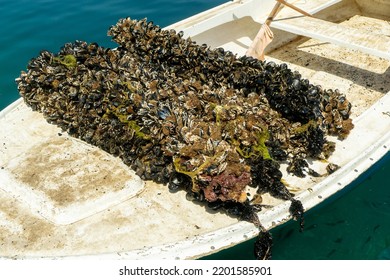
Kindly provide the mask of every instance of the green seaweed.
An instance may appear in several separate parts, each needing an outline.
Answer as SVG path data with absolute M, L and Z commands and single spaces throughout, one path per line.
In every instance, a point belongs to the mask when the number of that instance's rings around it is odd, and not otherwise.
M 126 124 L 133 130 L 136 137 L 146 140 L 150 140 L 151 138 L 150 136 L 141 131 L 143 129 L 133 120 L 128 120 L 127 115 L 120 112 L 120 107 L 119 107 L 112 110 L 108 108 L 103 116 L 103 118 L 109 118 L 110 115 L 112 115 L 116 116 L 121 123 Z
M 265 143 L 269 138 L 269 133 L 267 129 L 266 128 L 262 128 L 262 132 L 258 132 L 257 135 L 257 141 L 254 145 L 247 147 L 242 148 L 241 142 L 235 139 L 234 138 L 231 142 L 235 147 L 237 152 L 243 157 L 246 158 L 258 157 L 260 156 L 264 159 L 272 159 L 270 155 L 269 151 Z
M 75 56 L 70 54 L 67 55 L 56 57 L 53 58 L 53 61 L 61 64 L 67 67 L 68 68 L 75 68 L 77 65 L 77 60 Z
M 209 166 L 214 161 L 217 156 L 216 154 L 215 156 L 211 157 L 207 157 L 205 160 L 199 167 L 192 171 L 188 171 L 184 170 L 181 166 L 181 158 L 179 157 L 173 159 L 173 164 L 176 172 L 184 174 L 190 177 L 190 178 L 192 182 L 192 191 L 197 192 L 201 191 L 200 190 L 200 189 L 196 182 L 196 178 L 198 174 L 202 174 L 200 173 Z
M 308 132 L 311 127 L 315 128 L 319 125 L 318 124 L 316 120 L 311 120 L 305 124 L 302 125 L 298 127 L 292 129 L 292 133 L 297 135 L 304 134 Z

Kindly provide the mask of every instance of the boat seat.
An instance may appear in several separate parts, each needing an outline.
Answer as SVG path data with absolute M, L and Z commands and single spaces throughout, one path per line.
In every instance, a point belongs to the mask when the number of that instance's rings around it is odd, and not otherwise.
M 316 18 L 299 16 L 299 17 L 278 18 L 271 23 L 271 27 L 277 29 L 304 36 L 339 45 L 348 48 L 357 50 L 379 57 L 390 60 L 390 37 L 376 33 L 345 26 Z

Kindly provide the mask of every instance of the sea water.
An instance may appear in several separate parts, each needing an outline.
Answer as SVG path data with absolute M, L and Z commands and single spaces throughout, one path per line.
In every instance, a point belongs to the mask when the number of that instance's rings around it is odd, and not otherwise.
M 221 0 L 108 0 L 99 1 L 93 0 L 80 1 L 72 0 L 61 1 L 49 0 L 0 0 L 0 111 L 20 97 L 14 81 L 26 67 L 29 60 L 38 55 L 41 50 L 56 52 L 66 43 L 78 40 L 97 43 L 105 47 L 117 47 L 106 34 L 109 27 L 116 24 L 119 18 L 128 17 L 136 19 L 146 18 L 163 27 L 200 12 L 226 2 Z M 271 231 L 274 239 L 273 259 L 390 259 L 390 253 L 390 165 L 390 154 L 349 186 L 347 190 L 308 212 L 305 218 L 306 224 L 304 232 L 300 232 L 297 222 L 290 222 Z M 253 259 L 253 239 L 235 247 L 210 256 L 204 259 Z

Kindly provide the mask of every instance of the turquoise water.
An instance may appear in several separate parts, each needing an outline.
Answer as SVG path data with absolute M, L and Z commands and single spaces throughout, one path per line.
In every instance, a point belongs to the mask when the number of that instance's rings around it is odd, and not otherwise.
M 219 0 L 168 0 L 130 1 L 120 0 L 92 1 L 16 0 L 8 1 L 0 0 L 1 13 L 0 24 L 0 111 L 19 97 L 14 80 L 26 66 L 30 59 L 38 55 L 40 50 L 45 49 L 56 53 L 64 43 L 79 40 L 94 42 L 106 47 L 116 47 L 106 34 L 108 28 L 116 23 L 119 18 L 130 16 L 138 19 L 146 17 L 163 27 L 226 1 Z M 390 180 L 388 175 L 390 171 L 390 156 L 389 154 L 373 168 L 364 174 L 343 193 L 307 213 L 305 231 L 300 233 L 297 224 L 292 222 L 272 230 L 275 244 L 273 251 L 273 259 L 390 259 Z M 243 244 L 208 257 L 207 259 L 252 259 L 253 241 L 249 241 Z

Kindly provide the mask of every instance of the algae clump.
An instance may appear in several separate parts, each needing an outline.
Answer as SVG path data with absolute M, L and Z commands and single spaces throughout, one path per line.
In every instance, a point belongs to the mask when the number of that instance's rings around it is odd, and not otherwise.
M 63 65 L 67 67 L 68 68 L 75 68 L 77 65 L 77 60 L 75 56 L 70 54 L 69 54 L 62 56 L 58 57 L 54 57 L 53 60 L 54 61 Z

